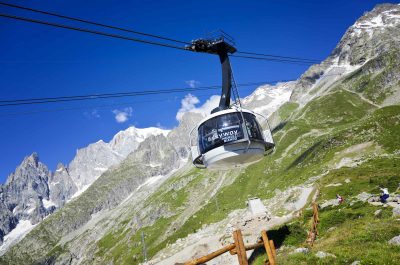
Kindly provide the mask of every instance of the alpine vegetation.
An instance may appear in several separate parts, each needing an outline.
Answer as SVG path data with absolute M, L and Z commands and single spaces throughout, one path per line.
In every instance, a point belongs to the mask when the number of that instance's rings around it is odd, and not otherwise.
M 236 228 L 241 230 L 247 243 L 257 243 L 261 230 L 267 229 L 269 237 L 276 243 L 278 264 L 397 264 L 400 259 L 399 243 L 400 229 L 400 144 L 400 4 L 381 4 L 358 19 L 347 31 L 328 57 L 319 64 L 313 65 L 297 80 L 258 87 L 251 95 L 240 100 L 244 107 L 268 118 L 274 145 L 273 152 L 248 166 L 221 170 L 206 170 L 193 167 L 189 133 L 202 121 L 208 121 L 204 110 L 210 106 L 194 107 L 199 102 L 190 96 L 176 118 L 180 124 L 171 130 L 152 128 L 141 129 L 132 127 L 120 132 L 108 143 L 100 141 L 80 150 L 68 166 L 60 164 L 55 172 L 50 172 L 35 153 L 25 159 L 1 188 L 0 215 L 0 264 L 180 264 L 212 252 L 232 242 L 232 233 Z M 318 234 L 312 247 L 305 243 L 313 214 L 310 202 L 320 204 Z M 231 130 L 207 134 L 209 142 L 220 139 L 235 141 L 240 135 L 239 124 Z M 212 264 L 237 264 L 237 256 L 226 254 L 215 258 Z M 250 251 L 248 255 L 253 264 L 264 264 L 266 254 L 261 251 Z M 380 187 L 386 189 L 389 195 L 384 201 L 380 196 Z M 213 98 L 213 102 L 223 102 L 223 98 Z M 266 122 L 259 120 L 262 127 L 266 126 Z

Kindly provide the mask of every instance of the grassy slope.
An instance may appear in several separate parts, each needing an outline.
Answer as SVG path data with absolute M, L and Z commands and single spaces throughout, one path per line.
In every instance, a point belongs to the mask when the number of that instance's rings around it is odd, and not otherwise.
M 158 219 L 151 226 L 134 229 L 129 228 L 128 224 L 137 213 L 132 212 L 101 239 L 95 243 L 97 247 L 95 262 L 103 263 L 112 261 L 116 264 L 136 264 L 142 260 L 140 238 L 141 232 L 145 232 L 149 256 L 153 256 L 158 250 L 199 229 L 205 224 L 213 223 L 223 219 L 234 209 L 244 208 L 247 197 L 269 198 L 274 196 L 276 188 L 282 190 L 294 185 L 300 184 L 311 177 L 326 172 L 339 152 L 352 145 L 372 141 L 383 148 L 383 152 L 392 153 L 398 148 L 395 144 L 399 142 L 400 135 L 399 120 L 400 106 L 389 107 L 375 111 L 374 107 L 360 99 L 357 95 L 339 90 L 331 94 L 312 101 L 296 115 L 289 115 L 298 106 L 291 104 L 285 104 L 280 111 L 284 119 L 293 116 L 275 132 L 274 137 L 277 143 L 277 148 L 275 152 L 258 163 L 249 167 L 238 175 L 231 172 L 226 174 L 232 175 L 232 183 L 223 186 L 213 198 L 208 198 L 201 202 L 202 207 L 182 223 L 176 223 L 187 208 L 192 206 L 191 194 L 205 190 L 219 181 L 221 176 L 194 169 L 182 174 L 177 174 L 163 184 L 159 191 L 146 201 L 142 207 L 162 206 L 169 209 L 172 216 Z M 394 178 L 390 181 L 400 182 L 397 168 L 393 168 L 394 157 L 381 158 L 365 155 L 369 160 L 357 169 L 343 169 L 333 170 L 321 180 L 321 200 L 332 197 L 338 192 L 348 197 L 356 195 L 361 191 L 372 191 L 377 183 L 367 183 L 366 179 L 380 179 L 373 173 L 378 171 L 383 181 L 389 174 Z M 357 253 L 351 249 L 355 244 L 349 244 L 346 256 L 339 256 L 340 245 L 333 239 L 334 235 L 351 236 L 347 229 L 356 225 L 364 228 L 353 232 L 354 240 L 363 240 L 363 235 L 359 234 L 363 231 L 372 217 L 367 214 L 373 210 L 368 205 L 355 209 L 347 208 L 347 212 L 365 211 L 364 218 L 351 218 L 338 225 L 335 232 L 321 232 L 321 239 L 314 248 L 331 252 L 338 256 L 337 260 L 352 259 L 351 253 Z M 308 220 L 306 211 L 303 219 L 272 233 L 280 238 L 284 245 L 301 246 L 304 241 Z M 340 174 L 352 180 L 350 184 L 333 188 L 324 188 L 324 181 L 339 178 Z M 55 245 L 57 238 L 51 239 L 48 248 L 52 250 L 46 255 L 55 257 L 60 253 L 67 250 Z M 285 256 L 285 263 L 314 262 L 309 260 L 312 256 Z M 328 224 L 331 215 L 335 215 L 338 209 L 328 209 L 321 213 L 321 220 Z M 55 217 L 51 217 L 45 220 L 37 236 L 43 237 L 46 224 Z M 378 223 L 393 222 L 385 211 Z M 384 256 L 395 255 L 394 249 L 386 246 Z M 31 264 L 30 255 L 24 255 L 24 264 Z M 384 244 L 386 237 L 394 233 L 391 229 L 382 239 L 380 244 Z M 6 255 L 11 260 L 19 255 L 12 252 Z M 360 174 L 367 176 L 363 181 L 355 181 Z M 352 187 L 345 190 L 334 190 L 346 187 Z M 378 252 L 376 259 L 383 258 Z M 217 208 L 216 199 L 218 200 L 219 212 Z M 12 249 L 18 252 L 18 247 Z M 158 239 L 161 233 L 162 240 Z M 366 235 L 365 240 L 370 241 Z
M 348 264 L 359 259 L 364 264 L 397 264 L 400 260 L 400 247 L 387 244 L 388 239 L 400 234 L 400 221 L 391 215 L 393 209 L 373 206 L 367 203 L 357 202 L 355 197 L 362 192 L 379 194 L 378 185 L 387 186 L 391 192 L 395 191 L 400 181 L 400 155 L 378 156 L 372 155 L 365 157 L 366 161 L 357 167 L 353 168 L 346 167 L 332 170 L 319 181 L 320 195 L 317 202 L 321 202 L 335 198 L 335 194 L 340 194 L 346 198 L 345 204 L 335 207 L 329 207 L 320 211 L 319 235 L 311 254 L 301 254 L 289 255 L 291 248 L 283 252 L 279 259 L 284 264 Z M 390 153 L 399 150 L 400 120 L 400 106 L 393 106 L 377 110 L 373 115 L 336 135 L 338 141 L 351 136 L 356 143 L 358 137 L 364 140 L 373 140 Z M 277 236 L 284 246 L 305 247 L 305 235 L 310 226 L 311 210 L 306 210 L 302 218 L 284 227 L 278 228 L 272 234 L 277 231 L 285 231 Z M 314 254 L 318 251 L 333 253 L 337 258 L 318 259 Z M 265 254 L 258 258 L 255 264 L 262 264 Z M 344 185 L 325 187 L 329 183 L 341 183 Z M 380 214 L 375 217 L 374 212 L 379 209 L 383 210 Z M 348 178 L 351 182 L 346 184 L 344 180 Z
M 224 219 L 232 210 L 245 207 L 246 199 L 250 197 L 271 198 L 275 193 L 275 189 L 284 189 L 292 185 L 301 184 L 310 177 L 324 173 L 337 152 L 355 144 L 371 141 L 375 141 L 389 151 L 393 151 L 388 139 L 395 139 L 398 128 L 392 126 L 392 131 L 382 132 L 380 128 L 392 123 L 397 109 L 387 108 L 383 110 L 378 110 L 373 116 L 368 116 L 375 108 L 362 100 L 356 95 L 343 91 L 337 91 L 332 94 L 312 102 L 299 113 L 294 121 L 290 121 L 279 131 L 274 134 L 277 141 L 277 149 L 274 154 L 266 158 L 262 161 L 249 167 L 234 180 L 232 184 L 225 186 L 198 211 L 172 233 L 168 234 L 162 242 L 153 239 L 161 232 L 167 229 L 168 223 L 172 224 L 175 217 L 160 220 L 151 227 L 145 228 L 125 237 L 138 239 L 141 231 L 145 231 L 149 238 L 147 243 L 151 257 L 157 250 L 199 229 L 205 224 L 213 223 Z M 194 170 L 183 176 L 179 176 L 170 180 L 170 182 L 177 182 L 183 178 L 193 178 L 188 185 L 179 190 L 171 190 L 166 193 L 160 192 L 147 203 L 157 203 L 162 198 L 167 207 L 171 207 L 179 213 L 181 206 L 188 205 L 188 194 L 190 190 L 199 188 L 199 184 L 205 179 L 204 172 Z M 122 240 L 117 237 L 113 240 L 106 237 L 99 243 L 101 249 L 103 244 L 118 246 Z M 106 254 L 106 259 L 123 264 L 122 258 L 112 251 Z M 141 261 L 140 251 L 141 247 L 139 243 L 135 249 L 135 259 Z M 321 132 L 317 134 L 309 133 L 314 128 L 319 128 Z M 296 141 L 288 153 L 283 152 Z M 285 105 L 284 108 L 295 108 L 295 106 Z M 382 119 L 379 115 L 383 115 L 386 119 Z M 217 209 L 216 199 L 220 209 Z M 172 184 L 166 182 L 166 186 Z

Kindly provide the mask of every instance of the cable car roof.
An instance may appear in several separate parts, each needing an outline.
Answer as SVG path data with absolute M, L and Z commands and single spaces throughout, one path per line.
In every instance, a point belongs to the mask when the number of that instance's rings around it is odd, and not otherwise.
M 256 114 L 252 111 L 244 108 L 240 109 L 238 107 L 234 106 L 235 107 L 223 110 L 213 113 L 206 117 L 198 123 L 197 129 L 199 127 L 205 122 L 210 119 L 215 117 L 224 115 L 225 114 L 238 112 L 249 113 L 254 115 Z

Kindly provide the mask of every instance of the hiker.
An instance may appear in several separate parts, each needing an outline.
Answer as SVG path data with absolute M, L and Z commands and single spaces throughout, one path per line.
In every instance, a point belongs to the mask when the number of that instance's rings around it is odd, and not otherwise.
M 336 199 L 338 199 L 339 204 L 343 203 L 344 202 L 344 198 L 338 194 L 336 195 Z
M 389 193 L 387 188 L 383 188 L 382 186 L 380 187 L 381 193 L 380 199 L 382 203 L 386 203 L 388 198 L 389 198 Z

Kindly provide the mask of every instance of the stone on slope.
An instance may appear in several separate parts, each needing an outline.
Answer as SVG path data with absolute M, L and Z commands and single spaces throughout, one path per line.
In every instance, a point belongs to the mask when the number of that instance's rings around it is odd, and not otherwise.
M 400 246 L 400 235 L 399 235 L 397 236 L 396 236 L 389 240 L 388 243 L 394 245 Z

